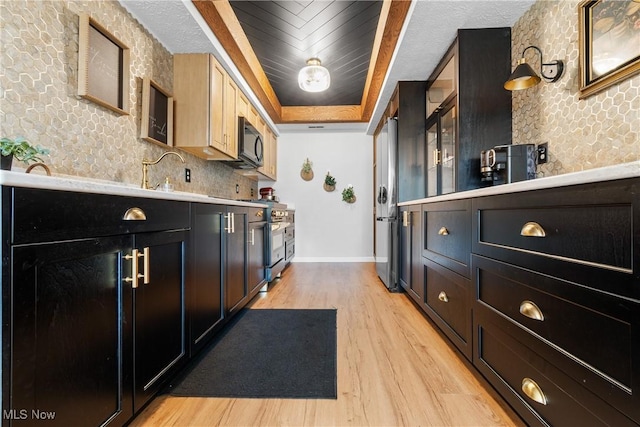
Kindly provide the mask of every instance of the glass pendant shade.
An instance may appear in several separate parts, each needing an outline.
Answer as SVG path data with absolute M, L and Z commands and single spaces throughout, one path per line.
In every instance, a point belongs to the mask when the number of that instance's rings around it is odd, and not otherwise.
M 321 92 L 329 88 L 330 84 L 330 76 L 329 72 L 325 67 L 321 66 L 321 61 L 316 58 L 312 58 L 307 61 L 307 65 L 300 70 L 298 78 L 299 87 L 303 90 L 309 92 Z
M 526 62 L 525 58 L 521 58 L 519 61 L 517 66 L 512 73 L 509 78 L 504 84 L 504 88 L 511 91 L 525 89 L 532 87 L 540 83 L 541 79 L 533 69 Z

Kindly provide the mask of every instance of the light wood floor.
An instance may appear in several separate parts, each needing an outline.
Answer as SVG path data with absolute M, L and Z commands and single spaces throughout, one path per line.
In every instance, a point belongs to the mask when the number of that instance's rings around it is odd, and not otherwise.
M 404 294 L 389 293 L 376 276 L 374 263 L 293 263 L 283 274 L 282 278 L 269 292 L 259 294 L 251 304 L 251 308 L 337 308 L 338 349 L 337 362 L 338 400 L 201 398 L 190 398 L 163 396 L 157 398 L 133 421 L 132 426 L 465 426 L 519 426 L 523 424 L 504 404 L 500 404 L 472 373 Z

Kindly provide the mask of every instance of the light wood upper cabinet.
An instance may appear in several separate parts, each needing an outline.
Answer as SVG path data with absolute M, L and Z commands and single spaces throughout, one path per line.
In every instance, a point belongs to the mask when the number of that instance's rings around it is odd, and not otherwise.
M 237 100 L 236 98 L 237 104 L 237 115 L 241 117 L 248 117 L 248 113 L 250 106 L 250 104 L 247 98 L 242 92 L 243 91 L 238 90 L 237 93 Z
M 277 180 L 277 139 L 275 135 L 268 126 L 265 126 L 265 130 L 263 135 L 264 151 L 264 156 L 263 165 L 257 170 L 264 178 L 272 180 Z
M 237 95 L 239 91 L 236 84 L 230 77 L 225 80 L 224 109 L 224 127 L 225 147 L 224 152 L 237 158 L 238 148 L 238 130 L 237 99 Z
M 174 137 L 174 145 L 205 159 L 237 159 L 237 117 L 236 106 L 237 86 L 214 57 L 208 54 L 176 54 L 174 58 L 174 98 L 175 102 Z
M 174 59 L 174 100 L 175 104 L 174 133 L 174 145 L 199 157 L 209 160 L 225 160 L 236 159 L 238 155 L 238 116 L 245 117 L 263 135 L 264 153 L 263 166 L 255 170 L 238 171 L 239 173 L 276 180 L 277 141 L 275 135 L 249 100 L 215 58 L 209 54 L 175 54 Z

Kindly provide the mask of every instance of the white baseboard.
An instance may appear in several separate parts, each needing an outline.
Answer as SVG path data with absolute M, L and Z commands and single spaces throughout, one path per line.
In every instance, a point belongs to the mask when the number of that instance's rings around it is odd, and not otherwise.
M 349 263 L 375 262 L 375 257 L 300 257 L 296 256 L 292 261 L 292 263 L 314 263 L 329 262 L 338 263 L 342 262 Z

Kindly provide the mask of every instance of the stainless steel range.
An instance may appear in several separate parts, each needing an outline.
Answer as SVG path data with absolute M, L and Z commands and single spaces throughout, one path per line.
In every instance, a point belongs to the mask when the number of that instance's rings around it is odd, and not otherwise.
M 266 212 L 266 218 L 268 223 L 266 241 L 266 279 L 270 282 L 277 278 L 286 265 L 285 260 L 285 228 L 289 226 L 287 205 L 275 201 L 262 198 L 257 200 L 251 200 L 252 202 L 263 203 L 267 205 Z

